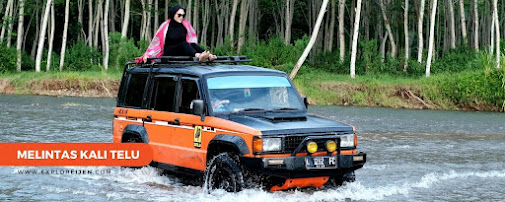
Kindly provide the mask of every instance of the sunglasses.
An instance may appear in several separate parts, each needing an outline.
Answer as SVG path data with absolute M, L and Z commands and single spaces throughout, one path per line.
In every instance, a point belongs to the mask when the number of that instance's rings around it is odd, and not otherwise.
M 187 14 L 177 14 L 179 18 L 184 18 L 186 15 Z

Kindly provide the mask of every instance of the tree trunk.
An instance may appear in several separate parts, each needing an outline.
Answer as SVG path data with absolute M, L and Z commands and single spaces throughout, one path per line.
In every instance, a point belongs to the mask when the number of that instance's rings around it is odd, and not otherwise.
M 354 23 L 354 30 L 352 47 L 351 58 L 350 74 L 353 79 L 355 78 L 355 67 L 356 59 L 357 47 L 357 43 L 359 36 L 360 17 L 361 15 L 361 0 L 357 0 L 357 5 L 355 18 Z
M 93 17 L 93 0 L 88 0 L 88 32 L 86 42 L 87 40 L 88 46 L 92 46 L 93 44 L 93 22 L 94 24 Z
M 429 77 L 430 75 L 431 62 L 432 60 L 434 46 L 435 22 L 436 13 L 437 5 L 437 0 L 433 0 L 432 11 L 431 10 L 430 27 L 429 44 L 428 49 L 429 47 L 428 54 L 426 72 L 426 77 Z
M 37 2 L 36 5 L 35 10 L 36 8 L 35 14 L 36 18 L 35 35 L 35 39 L 33 42 L 30 55 L 33 60 L 35 60 L 37 47 L 39 36 L 40 28 L 40 24 L 39 5 L 39 1 L 35 1 Z
M 237 50 L 238 54 L 239 53 L 245 41 L 245 27 L 247 22 L 248 10 L 248 1 L 244 0 L 242 0 L 241 3 L 240 11 L 239 28 L 239 32 L 238 37 L 239 35 Z
M 110 4 L 108 15 L 109 17 L 109 23 L 108 21 L 109 26 L 108 29 L 110 28 L 109 32 L 112 33 L 116 32 L 115 22 L 116 16 L 116 8 L 114 0 L 110 0 L 109 4 Z M 155 0 L 156 4 L 159 1 Z M 157 26 L 156 28 L 153 30 L 157 30 Z M 156 11 L 157 13 L 157 9 L 156 7 Z
M 496 40 L 496 61 L 497 69 L 499 69 L 501 68 L 500 61 L 501 56 L 500 47 L 500 33 L 498 13 L 498 0 L 493 0 L 493 10 L 495 27 L 496 34 L 495 32 Z
M 198 0 L 194 0 L 193 14 L 192 21 L 192 25 L 196 33 L 200 33 L 199 20 L 199 7 L 200 1 Z
M 108 25 L 109 27 L 108 23 L 109 1 L 111 0 L 105 0 L 105 3 L 103 15 L 103 28 L 102 30 L 104 34 L 104 39 L 105 43 L 103 45 L 103 55 L 104 53 L 103 60 L 103 65 L 105 70 L 109 69 L 108 68 L 109 58 L 109 48 Z M 158 0 L 154 0 L 156 1 Z
M 341 63 L 344 62 L 345 54 L 345 32 L 344 28 L 345 24 L 344 25 L 345 4 L 345 0 L 339 0 L 339 35 L 340 57 L 340 61 Z
M 187 20 L 193 24 L 192 13 L 192 0 L 188 0 L 188 3 L 186 7 L 186 20 Z
M 16 46 L 17 52 L 17 71 L 19 72 L 21 71 L 22 55 L 22 51 L 23 33 L 24 33 L 23 29 L 24 15 L 24 0 L 19 0 L 19 14 L 17 34 L 17 42 Z
M 464 0 L 459 0 L 460 13 L 461 19 L 461 28 L 462 32 L 463 44 L 466 45 L 468 44 L 467 33 L 466 19 L 465 15 L 464 4 Z
M 164 11 L 165 9 L 164 14 L 164 20 L 168 20 L 168 18 L 169 6 L 168 8 L 169 2 L 171 0 L 165 0 Z M 128 1 L 130 0 L 126 0 Z
M 158 0 L 154 0 L 155 7 L 154 12 L 154 25 L 153 29 L 154 31 L 158 30 L 159 26 L 160 26 L 159 19 L 159 9 Z
M 95 13 L 96 13 L 95 18 L 94 30 L 93 32 L 94 36 L 93 43 L 93 47 L 98 48 L 99 30 L 101 26 L 100 27 L 101 18 L 104 17 L 100 15 L 102 15 L 103 4 L 103 0 L 98 0 L 97 4 L 96 5 L 97 9 Z
M 60 73 L 63 69 L 65 56 L 67 37 L 68 28 L 69 16 L 69 6 L 70 0 L 66 0 L 65 7 L 65 20 L 63 33 L 62 42 L 62 46 L 60 54 L 60 62 L 59 69 Z
M 334 33 L 335 26 L 336 10 L 336 0 L 332 0 L 331 5 L 331 17 L 329 31 L 328 48 L 328 49 L 331 53 L 333 47 L 333 43 Z
M 210 4 L 210 0 L 203 0 L 204 2 L 202 17 L 202 32 L 200 33 L 201 37 L 200 43 L 205 44 L 203 45 L 208 45 L 207 40 L 207 34 L 210 21 L 211 10 Z
M 238 4 L 238 0 L 233 0 L 232 11 L 230 16 L 229 27 L 229 35 L 232 48 L 233 46 L 234 48 L 234 28 L 236 12 Z
M 285 21 L 286 23 L 284 40 L 286 45 L 290 44 L 291 40 L 291 32 L 292 22 L 294 10 L 294 6 L 295 0 L 286 0 L 286 9 L 285 16 L 286 14 Z
M 352 47 L 352 41 L 353 35 L 354 25 L 353 21 L 355 17 L 355 12 L 356 2 L 355 0 L 351 0 L 350 19 L 349 17 L 350 24 L 349 35 L 349 47 Z
M 329 0 L 323 0 L 323 2 L 318 16 L 312 34 L 311 38 L 301 57 L 300 58 L 294 68 L 290 74 L 290 78 L 293 79 L 296 75 L 298 71 L 303 64 L 311 49 L 314 44 L 318 34 L 321 23 L 325 14 L 327 5 Z
M 130 16 L 130 0 L 126 0 L 125 3 L 125 12 L 123 21 L 122 30 L 121 34 L 122 38 L 126 38 L 128 29 L 128 25 Z
M 418 19 L 418 55 L 417 60 L 420 64 L 422 61 L 424 44 L 423 29 L 424 10 L 425 4 L 425 0 L 421 0 Z
M 0 44 L 3 44 L 4 38 L 5 36 L 6 26 L 10 26 L 9 25 L 10 20 L 9 20 L 11 16 L 10 12 L 13 2 L 13 0 L 8 0 L 7 4 L 5 8 L 5 13 L 3 19 L 2 25 L 2 29 L 0 35 Z
M 83 0 L 78 0 L 78 23 L 81 25 L 79 33 L 79 38 L 84 38 L 85 41 L 85 36 L 83 20 L 83 14 L 84 4 Z
M 405 0 L 404 15 L 404 25 L 405 43 L 405 62 L 403 70 L 405 72 L 407 71 L 408 63 L 409 57 L 410 59 L 409 40 L 409 34 L 408 23 L 409 1 L 407 0 Z
M 145 0 L 141 0 L 142 12 L 142 17 L 140 33 L 140 39 L 146 39 L 146 34 L 147 20 L 146 5 Z
M 454 9 L 453 6 L 453 0 L 447 0 L 448 4 L 448 8 L 447 6 L 449 17 L 449 22 L 450 40 L 450 47 L 451 49 L 455 49 L 456 48 L 456 44 L 455 27 Z
M 48 72 L 50 71 L 52 55 L 54 38 L 55 26 L 55 13 L 54 4 L 55 3 L 51 4 L 51 18 L 50 31 L 48 43 L 48 51 L 46 68 L 46 72 Z
M 385 62 L 386 54 L 386 43 L 389 36 L 386 31 L 384 34 L 384 36 L 382 40 L 380 48 L 381 58 L 381 62 L 383 63 Z
M 384 0 L 380 0 L 380 5 L 384 21 L 385 26 L 389 36 L 389 39 L 391 47 L 391 53 L 393 57 L 396 57 L 397 51 L 396 43 L 392 32 L 388 17 L 387 17 L 386 13 L 386 9 L 384 5 Z
M 145 26 L 146 31 L 145 32 L 147 41 L 150 42 L 152 39 L 151 24 L 152 6 L 152 1 L 154 0 L 148 0 L 147 7 L 147 19 L 146 28 Z
M 15 14 L 14 6 L 15 7 L 14 2 L 13 1 L 11 5 L 10 4 L 10 9 L 9 16 L 7 20 L 7 47 L 9 47 L 11 46 L 12 32 L 13 26 L 13 22 Z

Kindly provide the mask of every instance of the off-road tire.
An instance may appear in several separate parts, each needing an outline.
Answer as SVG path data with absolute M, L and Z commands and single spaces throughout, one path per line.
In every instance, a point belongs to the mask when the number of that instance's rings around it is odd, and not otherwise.
M 239 162 L 232 154 L 226 153 L 222 153 L 215 156 L 209 162 L 205 174 L 205 185 L 204 185 L 209 192 L 215 189 L 223 189 L 229 192 L 238 192 L 245 188 L 244 175 Z
M 326 184 L 327 186 L 332 187 L 340 186 L 347 182 L 354 182 L 355 180 L 355 173 L 354 171 L 350 171 L 348 172 L 341 175 L 343 176 L 335 177 L 331 177 L 327 183 Z
M 144 142 L 140 139 L 141 138 L 137 136 L 133 136 L 131 137 L 130 137 L 123 142 L 124 143 L 142 143 Z M 143 167 L 136 167 L 128 166 L 126 166 L 124 167 L 121 168 L 139 169 Z

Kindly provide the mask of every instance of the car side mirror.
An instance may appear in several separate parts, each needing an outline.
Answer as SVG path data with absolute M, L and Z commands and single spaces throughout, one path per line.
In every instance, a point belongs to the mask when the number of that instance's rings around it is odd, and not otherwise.
M 199 116 L 203 115 L 204 111 L 204 101 L 202 100 L 196 99 L 191 102 L 191 108 L 192 114 L 197 115 L 201 115 Z
M 307 97 L 305 96 L 301 97 L 303 98 L 303 101 L 306 108 L 308 109 L 309 104 L 308 101 Z

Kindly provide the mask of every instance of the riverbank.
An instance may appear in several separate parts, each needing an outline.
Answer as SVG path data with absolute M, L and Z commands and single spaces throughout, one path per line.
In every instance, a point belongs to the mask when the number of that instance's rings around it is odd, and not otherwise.
M 501 92 L 497 92 L 489 97 L 487 89 L 500 91 L 500 87 L 494 90 L 492 85 L 502 85 L 487 82 L 481 83 L 473 78 L 485 77 L 486 72 L 465 72 L 448 75 L 434 75 L 429 78 L 415 78 L 391 76 L 390 75 L 360 76 L 353 80 L 349 76 L 324 72 L 313 71 L 297 75 L 294 82 L 301 94 L 307 96 L 311 105 L 331 105 L 398 108 L 414 109 L 457 110 L 486 111 L 503 111 L 503 104 L 505 100 L 505 90 L 501 88 Z M 25 94 L 55 96 L 94 97 L 116 97 L 122 72 L 107 72 L 91 71 L 89 72 L 67 72 L 43 73 L 25 72 L 0 75 L 0 94 Z M 469 87 L 465 87 L 466 81 L 473 82 Z M 487 77 L 493 76 L 490 72 Z

